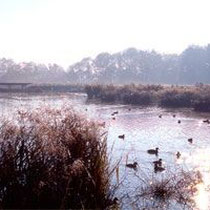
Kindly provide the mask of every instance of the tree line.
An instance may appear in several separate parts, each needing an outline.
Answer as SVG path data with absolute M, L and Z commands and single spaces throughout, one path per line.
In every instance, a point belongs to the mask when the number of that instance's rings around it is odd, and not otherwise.
M 204 47 L 202 47 L 193 45 L 184 50 L 181 54 L 161 54 L 154 51 L 148 51 L 138 50 L 134 48 L 130 48 L 120 52 L 112 54 L 106 53 L 101 53 L 93 59 L 89 57 L 82 60 L 70 66 L 66 69 L 56 64 L 51 64 L 47 65 L 43 64 L 38 64 L 31 62 L 15 63 L 13 60 L 4 58 L 0 59 L 0 81 L 14 82 L 32 82 L 36 83 L 45 82 L 91 84 L 127 84 L 132 83 L 155 84 L 181 84 L 210 83 L 210 44 Z

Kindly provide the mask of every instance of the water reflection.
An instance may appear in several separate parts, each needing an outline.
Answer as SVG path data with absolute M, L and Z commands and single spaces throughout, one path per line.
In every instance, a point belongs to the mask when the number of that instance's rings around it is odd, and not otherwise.
M 197 190 L 198 190 L 196 194 L 194 200 L 195 198 L 196 207 L 200 210 L 206 210 L 210 209 L 209 200 L 209 194 L 206 190 L 205 182 L 203 183 L 201 183 L 196 186 Z
M 119 153 L 122 154 L 122 150 L 127 155 L 125 159 L 131 161 L 137 161 L 140 165 L 140 171 L 138 172 L 142 177 L 142 174 L 150 174 L 152 170 L 152 166 L 151 162 L 156 159 L 154 157 L 148 156 L 146 153 L 147 148 L 159 146 L 160 150 L 160 157 L 164 160 L 164 164 L 168 170 L 170 170 L 174 173 L 183 168 L 187 171 L 198 171 L 202 174 L 203 183 L 199 183 L 196 187 L 197 191 L 194 199 L 197 209 L 204 210 L 210 209 L 210 202 L 209 191 L 208 189 L 210 185 L 210 158 L 209 151 L 210 153 L 209 138 L 209 127 L 201 121 L 207 116 L 202 114 L 186 111 L 176 113 L 176 118 L 172 118 L 174 110 L 171 112 L 165 110 L 154 108 L 148 108 L 139 110 L 135 108 L 128 112 L 126 107 L 118 107 L 119 112 L 120 114 L 116 117 L 116 121 L 110 121 L 110 114 L 113 110 L 111 106 L 109 106 L 110 111 L 103 112 L 99 107 L 100 117 L 110 122 L 109 134 L 108 138 L 109 142 L 117 141 L 117 146 L 115 156 L 117 159 Z M 132 171 L 121 171 L 120 173 L 126 174 L 128 181 L 126 182 L 126 190 L 130 189 L 136 185 L 135 178 L 132 177 Z M 118 141 L 116 136 L 121 134 L 125 134 L 125 141 Z M 171 207 L 167 207 L 170 209 L 183 209 L 178 205 Z M 181 156 L 178 160 L 176 156 L 177 151 L 180 151 Z M 182 124 L 177 124 L 177 118 L 181 119 Z M 193 142 L 191 145 L 188 141 L 189 138 L 193 138 Z M 164 115 L 160 120 L 159 114 Z M 97 112 L 95 112 L 93 116 L 97 116 Z M 133 191 L 129 191 L 130 195 Z
M 197 206 L 199 210 L 205 210 L 210 209 L 210 195 L 209 191 L 210 183 L 210 148 L 204 148 L 200 149 L 197 149 L 192 156 L 189 155 L 186 160 L 187 162 L 188 163 L 193 165 L 194 167 L 195 165 L 195 170 L 197 170 L 201 172 L 203 182 L 197 185 L 197 190 L 198 190 L 194 198 Z

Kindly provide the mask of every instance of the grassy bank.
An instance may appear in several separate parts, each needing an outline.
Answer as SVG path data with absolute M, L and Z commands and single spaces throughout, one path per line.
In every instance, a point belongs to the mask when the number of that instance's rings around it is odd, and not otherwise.
M 0 206 L 4 209 L 35 209 L 39 209 L 43 208 L 48 209 L 94 209 L 96 208 L 103 209 L 109 205 L 110 199 L 109 185 L 110 181 L 106 147 L 106 138 L 100 131 L 97 124 L 88 121 L 77 115 L 70 108 L 62 109 L 53 109 L 45 108 L 43 109 L 38 109 L 32 112 L 19 111 L 16 117 L 12 120 L 5 120 L 1 122 L 0 133 Z
M 164 107 L 169 107 L 178 108 L 182 107 L 193 108 L 197 111 L 203 111 L 210 112 L 210 86 L 206 85 L 188 86 L 172 86 L 150 85 L 132 85 L 118 86 L 108 85 L 104 86 L 100 85 L 88 85 L 85 89 L 89 99 L 98 99 L 102 102 L 109 103 L 117 103 L 137 105 L 156 105 Z
M 29 85 L 25 90 L 26 92 L 31 93 L 37 93 L 54 92 L 63 92 L 61 93 L 70 92 L 84 92 L 84 86 L 75 84 L 31 84 L 33 85 Z

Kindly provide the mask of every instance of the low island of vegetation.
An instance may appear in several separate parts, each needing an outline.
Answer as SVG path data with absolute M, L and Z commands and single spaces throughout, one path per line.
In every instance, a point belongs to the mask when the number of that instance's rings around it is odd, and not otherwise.
M 122 86 L 118 85 L 88 85 L 85 89 L 89 99 L 97 99 L 105 103 L 119 103 L 131 105 L 143 105 L 147 106 L 150 105 L 157 105 L 163 107 L 184 108 L 184 107 L 188 108 L 192 108 L 197 111 L 210 112 L 210 85 L 204 85 L 200 84 L 193 86 L 178 86 L 148 85 L 138 85 L 132 84 L 134 85 L 126 85 Z

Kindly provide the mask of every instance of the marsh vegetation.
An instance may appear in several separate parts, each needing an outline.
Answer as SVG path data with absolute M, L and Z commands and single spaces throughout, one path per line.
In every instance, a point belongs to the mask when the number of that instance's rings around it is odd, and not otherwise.
M 110 85 L 90 85 L 85 88 L 89 99 L 98 99 L 102 102 L 109 103 L 120 103 L 129 105 L 145 105 L 143 106 L 155 105 L 163 107 L 184 108 L 186 107 L 196 109 L 194 110 L 199 111 L 210 112 L 210 85 L 204 85 L 200 84 L 195 86 L 173 86 L 151 85 L 137 85 L 133 84 L 133 85 L 118 86 Z
M 102 209 L 108 206 L 111 198 L 109 193 L 110 179 L 108 160 L 106 148 L 106 135 L 101 133 L 96 123 L 90 122 L 76 114 L 69 108 L 58 109 L 42 108 L 31 111 L 19 111 L 12 120 L 1 120 L 0 137 L 0 193 L 1 207 L 5 209 L 38 209 L 42 208 L 49 209 L 69 208 L 74 209 L 89 209 L 98 208 Z

